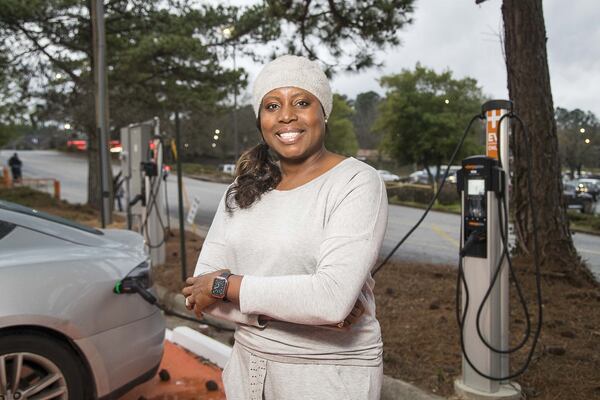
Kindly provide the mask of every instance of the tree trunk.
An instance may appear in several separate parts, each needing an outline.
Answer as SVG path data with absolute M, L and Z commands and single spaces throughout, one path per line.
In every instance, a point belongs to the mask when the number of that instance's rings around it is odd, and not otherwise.
M 533 203 L 537 218 L 541 265 L 543 269 L 563 272 L 574 282 L 590 279 L 591 275 L 580 259 L 573 244 L 566 212 L 566 207 L 562 194 L 561 170 L 556 126 L 546 50 L 546 36 L 542 5 L 542 0 L 503 0 L 502 10 L 505 33 L 504 38 L 509 94 L 514 103 L 514 109 L 528 127 L 532 160 L 532 183 L 533 198 L 529 198 L 527 187 L 527 150 L 522 131 L 517 124 L 511 144 L 514 157 L 513 196 L 518 249 L 521 254 L 534 256 L 533 228 L 529 202 Z

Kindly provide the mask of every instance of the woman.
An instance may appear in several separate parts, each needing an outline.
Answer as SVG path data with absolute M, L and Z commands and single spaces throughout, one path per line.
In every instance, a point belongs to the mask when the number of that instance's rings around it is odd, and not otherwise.
M 237 179 L 228 190 L 218 209 L 199 256 L 194 275 L 183 290 L 188 307 L 200 315 L 204 312 L 238 323 L 233 353 L 223 373 L 226 394 L 229 400 L 246 399 L 379 399 L 382 379 L 382 345 L 380 328 L 375 316 L 375 303 L 372 290 L 374 282 L 370 274 L 379 252 L 387 222 L 387 199 L 384 184 L 375 170 L 362 162 L 330 152 L 324 146 L 327 120 L 332 110 L 332 94 L 327 78 L 316 63 L 302 57 L 282 56 L 265 66 L 257 78 L 253 90 L 253 104 L 263 142 L 242 156 L 238 163 Z M 269 150 L 277 155 L 279 163 L 272 161 Z

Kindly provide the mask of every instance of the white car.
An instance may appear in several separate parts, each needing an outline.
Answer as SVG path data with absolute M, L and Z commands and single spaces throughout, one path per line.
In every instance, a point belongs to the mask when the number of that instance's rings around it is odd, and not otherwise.
M 400 177 L 397 175 L 393 174 L 390 172 L 386 170 L 378 170 L 379 175 L 381 176 L 384 182 L 396 182 L 400 180 Z
M 426 171 L 424 170 L 420 170 L 414 172 L 409 175 L 409 179 L 411 183 L 425 184 L 429 184 L 429 177 Z
M 409 175 L 409 179 L 411 183 L 426 184 L 430 184 L 430 179 L 428 174 L 426 170 L 422 169 L 414 172 Z M 451 165 L 447 180 L 450 183 L 456 183 L 456 172 L 462 168 L 461 166 Z M 448 167 L 447 165 L 442 165 L 440 169 L 440 174 L 439 179 L 443 178 L 444 174 L 445 174 Z M 434 178 L 435 178 L 437 171 L 437 167 L 433 166 L 429 168 L 431 173 Z
M 125 284 L 133 283 L 150 290 L 149 259 L 141 236 L 131 231 L 111 229 L 101 230 L 91 228 L 29 208 L 0 200 L 0 399 L 21 399 L 80 400 L 117 398 L 134 386 L 154 376 L 162 359 L 165 330 L 164 317 L 158 308 L 146 301 L 136 293 L 125 294 Z

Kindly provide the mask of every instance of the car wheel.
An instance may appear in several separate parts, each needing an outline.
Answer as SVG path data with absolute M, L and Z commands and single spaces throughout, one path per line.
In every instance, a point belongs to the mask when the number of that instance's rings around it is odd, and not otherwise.
M 0 334 L 0 400 L 7 399 L 23 399 L 36 398 L 52 400 L 75 400 L 88 398 L 84 385 L 86 381 L 81 363 L 77 355 L 64 343 L 44 335 L 16 332 L 17 333 Z

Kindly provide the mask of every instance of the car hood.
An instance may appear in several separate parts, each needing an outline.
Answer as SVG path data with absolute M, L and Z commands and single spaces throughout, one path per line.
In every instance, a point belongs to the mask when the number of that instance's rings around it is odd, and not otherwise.
M 101 230 L 91 229 L 79 229 L 75 227 L 30 215 L 11 211 L 0 208 L 0 219 L 9 223 L 63 240 L 81 245 L 118 250 L 132 251 L 136 253 L 140 253 L 144 251 L 144 242 L 142 236 L 136 232 L 119 229 L 105 229 Z
M 103 229 L 102 232 L 104 233 L 103 242 L 98 244 L 103 247 L 122 247 L 134 249 L 143 249 L 144 245 L 144 241 L 143 237 L 139 234 L 135 232 L 127 230 L 121 229 Z

